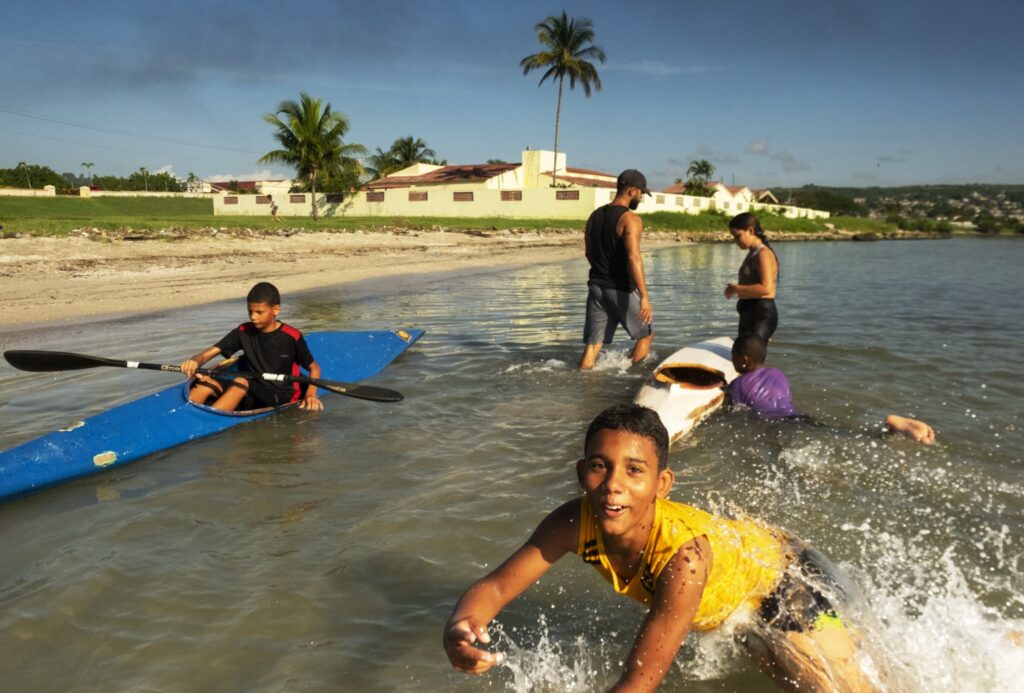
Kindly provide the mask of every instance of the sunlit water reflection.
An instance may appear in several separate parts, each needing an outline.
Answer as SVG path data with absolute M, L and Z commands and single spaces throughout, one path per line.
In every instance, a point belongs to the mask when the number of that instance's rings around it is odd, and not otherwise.
M 370 283 L 285 297 L 284 319 L 306 330 L 426 327 L 426 337 L 371 382 L 403 391 L 407 401 L 391 406 L 330 396 L 323 414 L 289 411 L 103 474 L 0 506 L 0 680 L 5 690 L 596 690 L 614 680 L 643 613 L 638 606 L 614 596 L 583 562 L 566 560 L 500 617 L 496 638 L 510 663 L 481 679 L 450 672 L 440 646 L 440 629 L 460 591 L 518 546 L 545 512 L 576 493 L 572 471 L 586 423 L 605 405 L 630 400 L 652 364 L 682 345 L 734 331 L 735 311 L 720 293 L 742 258 L 730 245 L 701 245 L 647 253 L 657 333 L 652 361 L 633 368 L 622 334 L 591 373 L 578 373 L 585 262 Z M 1024 317 L 1006 291 L 1016 283 L 1023 247 L 1012 239 L 922 242 L 781 244 L 780 323 L 769 361 L 789 373 L 798 405 L 827 426 L 777 425 L 739 414 L 716 414 L 672 453 L 679 480 L 672 497 L 721 512 L 744 511 L 789 529 L 820 547 L 859 587 L 858 616 L 908 689 L 1009 690 L 1024 677 L 1024 605 L 1021 578 L 1021 423 L 1024 389 L 1018 372 Z M 105 369 L 64 374 L 28 374 L 0 367 L 0 445 L 8 447 L 166 385 L 168 375 Z M 0 334 L 0 347 L 56 349 L 175 364 L 245 318 L 239 301 L 103 324 Z M 774 690 L 722 633 L 689 640 L 663 690 Z M 914 415 L 935 425 L 940 442 L 931 448 L 874 434 L 888 412 Z

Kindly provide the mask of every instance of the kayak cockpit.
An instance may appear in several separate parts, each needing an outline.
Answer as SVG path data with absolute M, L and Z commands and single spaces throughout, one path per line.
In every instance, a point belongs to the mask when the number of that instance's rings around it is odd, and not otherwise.
M 723 388 L 727 383 L 725 375 L 719 370 L 698 364 L 675 363 L 677 364 L 667 364 L 660 368 L 654 376 L 654 380 L 661 383 L 678 386 L 685 389 L 702 390 L 709 390 Z
M 290 408 L 298 404 L 298 401 L 288 403 L 274 407 L 266 407 L 255 409 L 227 411 L 219 410 L 207 404 L 201 404 L 189 401 L 189 393 L 192 387 L 193 379 L 189 379 L 182 385 L 181 394 L 186 405 L 208 413 L 224 416 L 240 417 L 241 418 L 257 416 Z

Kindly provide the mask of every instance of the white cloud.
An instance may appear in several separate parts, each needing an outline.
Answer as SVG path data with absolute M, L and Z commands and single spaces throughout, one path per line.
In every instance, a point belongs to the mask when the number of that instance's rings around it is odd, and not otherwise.
M 285 176 L 273 174 L 268 168 L 254 172 L 227 174 L 217 174 L 205 177 L 205 181 L 210 182 L 249 181 L 278 180 Z
M 750 142 L 747 146 L 747 152 L 759 156 L 766 156 L 768 151 L 767 140 L 765 139 L 758 139 Z

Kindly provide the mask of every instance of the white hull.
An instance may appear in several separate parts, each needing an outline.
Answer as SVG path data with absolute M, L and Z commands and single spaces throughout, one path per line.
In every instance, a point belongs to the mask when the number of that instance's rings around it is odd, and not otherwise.
M 720 337 L 680 349 L 664 360 L 639 389 L 634 401 L 655 410 L 660 416 L 669 433 L 671 442 L 675 442 L 691 432 L 694 427 L 723 404 L 725 397 L 723 388 L 738 375 L 731 362 L 732 337 Z

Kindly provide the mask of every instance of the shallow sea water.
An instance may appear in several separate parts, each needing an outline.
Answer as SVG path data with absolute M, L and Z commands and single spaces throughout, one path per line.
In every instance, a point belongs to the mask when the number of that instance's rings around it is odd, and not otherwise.
M 405 402 L 387 405 L 329 396 L 320 415 L 291 410 L 99 475 L 0 506 L 0 689 L 15 691 L 599 690 L 613 683 L 644 611 L 611 593 L 594 571 L 570 556 L 500 616 L 495 630 L 510 663 L 479 679 L 451 672 L 440 646 L 441 628 L 461 590 L 517 548 L 545 513 L 576 493 L 572 470 L 588 420 L 608 404 L 629 401 L 650 369 L 679 346 L 735 331 L 734 305 L 720 296 L 743 257 L 736 247 L 722 243 L 645 252 L 657 332 L 653 358 L 635 368 L 628 363 L 629 341 L 621 333 L 592 373 L 578 373 L 586 261 L 334 287 L 286 298 L 282 318 L 306 331 L 417 326 L 427 335 L 371 382 L 404 392 Z M 671 454 L 679 479 L 672 497 L 710 510 L 750 513 L 804 537 L 832 559 L 858 588 L 855 614 L 896 682 L 890 690 L 1013 690 L 1024 677 L 1022 414 L 1024 383 L 1018 372 L 1024 340 L 1024 310 L 1011 299 L 1024 249 L 1017 239 L 955 239 L 945 241 L 781 244 L 780 324 L 768 361 L 789 373 L 798 406 L 830 426 L 775 425 L 738 414 L 717 413 Z M 0 348 L 54 349 L 175 364 L 246 318 L 239 301 L 100 324 L 0 333 Z M 0 447 L 5 448 L 169 384 L 167 374 L 101 369 L 64 374 L 23 374 L 0 365 Z M 661 690 L 732 691 L 776 690 L 737 649 L 728 633 L 690 637 Z M 934 424 L 940 441 L 931 448 L 873 434 L 889 411 L 915 416 Z

